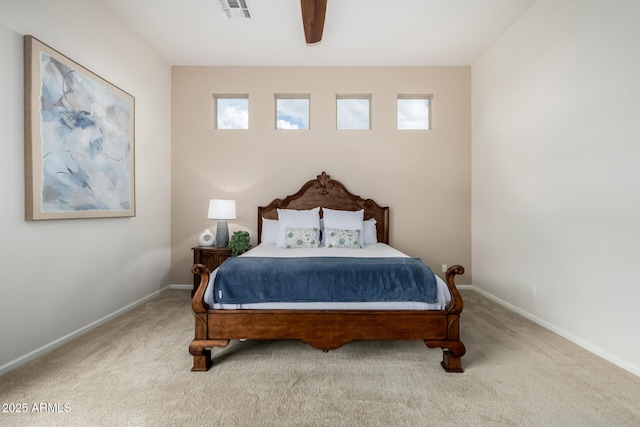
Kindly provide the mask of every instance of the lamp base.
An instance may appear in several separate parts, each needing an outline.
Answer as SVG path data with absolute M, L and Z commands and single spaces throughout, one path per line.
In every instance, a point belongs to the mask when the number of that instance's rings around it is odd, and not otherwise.
M 221 248 L 227 247 L 229 243 L 229 231 L 227 221 L 223 220 L 219 220 L 217 224 L 216 235 L 216 247 Z

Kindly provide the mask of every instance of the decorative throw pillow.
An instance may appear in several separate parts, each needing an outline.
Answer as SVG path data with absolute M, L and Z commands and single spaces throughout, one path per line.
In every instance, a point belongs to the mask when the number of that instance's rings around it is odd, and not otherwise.
M 374 218 L 370 218 L 370 219 L 363 221 L 363 229 L 362 234 L 363 246 L 370 245 L 378 243 L 377 236 L 377 226 L 376 228 L 377 220 Z M 326 237 L 324 227 L 324 219 L 320 217 L 320 246 L 326 246 Z
M 288 228 L 316 228 L 319 232 L 319 208 L 315 208 L 307 210 L 277 209 L 279 225 L 279 230 L 277 238 L 277 247 L 285 247 L 285 230 Z M 316 240 L 319 238 L 317 235 Z
M 329 248 L 361 248 L 360 241 L 360 230 L 347 230 L 341 229 L 325 228 L 326 240 L 326 246 Z
M 285 231 L 285 248 L 311 248 L 318 247 L 318 228 L 287 228 Z

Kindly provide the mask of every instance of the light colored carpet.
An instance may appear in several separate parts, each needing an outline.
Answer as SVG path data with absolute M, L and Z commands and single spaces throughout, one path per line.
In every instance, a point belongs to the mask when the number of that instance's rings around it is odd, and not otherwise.
M 187 350 L 194 333 L 188 290 L 168 290 L 153 300 L 46 355 L 15 370 L 0 378 L 0 403 L 27 403 L 28 413 L 0 413 L 0 425 L 85 426 L 149 425 L 154 426 L 207 425 L 269 426 L 298 425 L 350 425 L 569 426 L 640 426 L 640 379 L 472 291 L 463 291 L 462 338 L 468 350 L 463 359 L 464 374 L 449 374 L 440 369 L 441 349 L 428 349 L 422 342 L 353 342 L 327 354 L 297 341 L 233 341 L 228 348 L 214 350 L 214 367 L 207 373 L 191 373 L 192 359 Z M 33 413 L 33 404 L 58 404 L 58 413 Z

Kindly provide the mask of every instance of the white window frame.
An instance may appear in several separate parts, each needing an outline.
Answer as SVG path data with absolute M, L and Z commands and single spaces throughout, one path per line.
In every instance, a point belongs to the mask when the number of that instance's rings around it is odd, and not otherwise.
M 285 94 L 274 94 L 275 130 L 309 130 L 311 127 L 311 110 L 310 112 L 311 105 L 310 98 L 310 94 L 292 94 L 289 93 Z M 307 100 L 307 108 L 306 127 L 295 128 L 279 127 L 278 100 Z M 303 120 L 303 126 L 304 124 L 304 118 Z
M 213 115 L 214 129 L 227 130 L 248 130 L 250 125 L 249 108 L 249 94 L 213 94 Z M 246 100 L 247 106 L 246 115 L 247 113 L 246 123 L 246 127 L 220 127 L 219 109 L 218 102 L 220 100 Z
M 336 94 L 336 130 L 372 130 L 372 94 Z M 347 100 L 368 100 L 368 127 L 364 128 L 358 127 L 340 127 L 340 101 L 344 101 Z
M 432 130 L 432 115 L 433 95 L 429 94 L 398 94 L 397 98 L 396 111 L 396 115 L 397 121 L 396 126 L 398 130 Z M 402 100 L 412 100 L 427 101 L 427 127 L 401 127 L 400 118 L 400 104 Z

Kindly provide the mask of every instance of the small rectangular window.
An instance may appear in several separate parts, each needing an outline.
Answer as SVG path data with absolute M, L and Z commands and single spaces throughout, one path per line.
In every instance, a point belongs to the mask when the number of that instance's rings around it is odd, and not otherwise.
M 242 95 L 214 95 L 215 103 L 215 117 L 216 129 L 249 129 L 249 112 L 248 107 L 249 103 L 248 94 Z
M 297 130 L 309 130 L 309 109 L 310 99 L 309 95 L 283 95 L 275 94 L 276 110 L 276 129 Z
M 352 129 L 371 129 L 371 95 L 337 95 L 336 99 L 337 121 L 337 129 L 341 130 Z
M 426 130 L 430 129 L 430 103 L 432 96 L 430 95 L 398 95 L 397 104 L 397 125 L 399 130 Z

